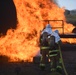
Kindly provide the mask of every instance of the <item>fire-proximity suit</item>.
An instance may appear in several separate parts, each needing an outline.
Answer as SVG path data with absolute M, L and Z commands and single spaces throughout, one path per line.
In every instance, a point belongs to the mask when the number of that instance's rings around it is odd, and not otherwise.
M 45 68 L 46 62 L 46 57 L 48 57 L 50 59 L 51 71 L 56 71 L 58 69 L 62 69 L 61 64 L 61 62 L 59 50 L 60 43 L 59 45 L 60 39 L 60 38 L 57 32 L 57 29 L 56 31 L 52 31 L 50 24 L 46 25 L 46 28 L 41 32 L 40 43 L 40 50 L 42 55 L 41 58 L 40 66 L 43 70 Z

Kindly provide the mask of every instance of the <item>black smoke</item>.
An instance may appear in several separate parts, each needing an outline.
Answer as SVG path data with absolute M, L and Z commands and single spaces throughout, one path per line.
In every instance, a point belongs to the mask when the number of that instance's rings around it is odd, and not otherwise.
M 11 29 L 15 29 L 17 24 L 17 15 L 15 6 L 13 0 L 0 0 L 0 34 L 4 34 L 5 35 L 8 29 L 13 28 Z

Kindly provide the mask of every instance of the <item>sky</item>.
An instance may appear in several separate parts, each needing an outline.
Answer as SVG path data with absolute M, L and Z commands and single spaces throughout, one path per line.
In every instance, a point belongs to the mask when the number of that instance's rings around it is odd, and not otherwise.
M 61 7 L 65 7 L 65 9 L 71 10 L 76 9 L 76 0 L 57 0 L 59 6 Z

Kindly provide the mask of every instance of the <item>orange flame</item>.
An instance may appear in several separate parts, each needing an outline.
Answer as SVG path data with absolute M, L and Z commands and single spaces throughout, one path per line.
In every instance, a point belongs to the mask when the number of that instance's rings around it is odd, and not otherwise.
M 40 30 L 42 30 L 44 26 L 44 22 L 41 20 L 62 20 L 66 21 L 64 14 L 64 10 L 65 11 L 63 8 L 59 8 L 53 1 L 54 0 L 14 0 L 15 5 L 16 7 L 18 20 L 18 24 L 16 30 L 10 29 L 7 31 L 7 35 L 6 36 L 2 36 L 0 39 L 0 55 L 5 55 L 9 57 L 10 57 L 10 61 L 17 61 L 21 60 L 28 61 L 26 60 L 31 61 L 32 61 L 32 59 L 38 52 L 39 51 L 38 42 L 40 34 Z M 68 24 L 65 22 L 64 23 L 65 32 L 71 32 L 74 27 L 72 26 L 74 25 Z M 52 26 L 56 25 L 55 26 L 61 25 L 61 23 L 59 22 L 51 22 Z

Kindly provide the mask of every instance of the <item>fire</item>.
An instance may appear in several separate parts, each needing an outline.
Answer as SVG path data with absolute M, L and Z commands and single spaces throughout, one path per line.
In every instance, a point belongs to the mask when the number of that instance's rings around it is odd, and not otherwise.
M 14 61 L 12 62 L 24 60 L 25 61 L 32 61 L 32 58 L 38 53 L 39 49 L 38 45 L 39 45 L 38 41 L 39 41 L 40 32 L 43 28 L 45 25 L 45 23 L 41 20 L 63 20 L 64 22 L 64 24 L 65 32 L 69 32 L 70 33 L 74 27 L 72 26 L 74 25 L 68 24 L 66 22 L 66 18 L 65 20 L 64 11 L 66 11 L 62 8 L 60 8 L 52 1 L 54 0 L 14 0 L 14 3 L 16 7 L 17 12 L 18 24 L 16 29 L 15 30 L 11 29 L 10 28 L 7 32 L 7 35 L 5 36 L 0 37 L 0 55 L 5 55 L 9 57 L 10 57 L 10 61 Z M 61 25 L 61 22 L 51 22 L 52 27 L 53 26 L 56 26 Z

